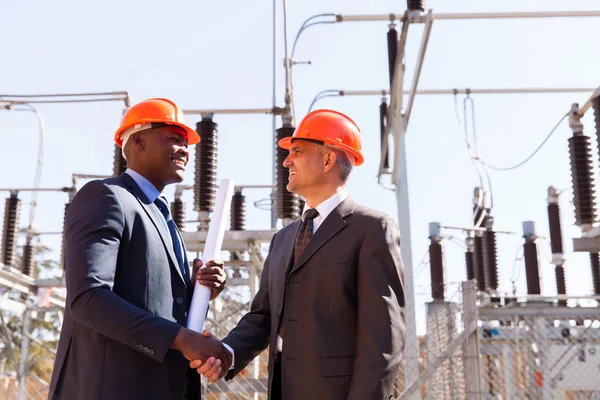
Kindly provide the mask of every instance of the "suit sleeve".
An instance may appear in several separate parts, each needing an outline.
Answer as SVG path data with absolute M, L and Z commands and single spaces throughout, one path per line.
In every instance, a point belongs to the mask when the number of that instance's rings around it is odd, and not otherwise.
M 122 206 L 117 196 L 110 187 L 99 181 L 93 181 L 84 186 L 75 197 L 69 209 L 66 225 L 66 271 L 67 303 L 74 320 L 84 324 L 104 335 L 140 351 L 158 361 L 162 362 L 181 327 L 177 324 L 136 307 L 119 296 L 112 291 L 114 282 L 121 239 L 125 223 Z
M 389 398 L 401 362 L 405 341 L 405 317 L 403 309 L 405 304 L 403 282 L 403 267 L 400 251 L 400 240 L 397 225 L 391 217 L 387 216 L 379 220 L 374 229 L 367 233 L 359 253 L 357 289 L 358 288 L 357 344 L 352 379 L 347 400 L 380 400 Z
M 268 254 L 263 267 L 260 282 L 259 289 L 252 302 L 250 311 L 244 315 L 235 328 L 222 341 L 228 345 L 234 350 L 235 358 L 234 368 L 227 374 L 226 379 L 230 380 L 241 371 L 256 357 L 268 347 L 270 337 L 271 321 L 271 316 L 269 294 L 269 281 L 270 259 L 271 250 L 277 234 L 271 241 Z

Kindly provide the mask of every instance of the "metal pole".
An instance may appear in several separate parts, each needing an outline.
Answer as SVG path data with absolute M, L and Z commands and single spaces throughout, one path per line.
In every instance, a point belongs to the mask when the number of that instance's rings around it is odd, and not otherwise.
M 405 115 L 405 125 L 407 125 L 409 121 L 412 109 L 417 88 L 423 64 L 428 42 L 430 35 L 433 22 L 431 9 L 428 11 L 426 18 L 425 29 L 423 34 L 420 48 L 417 61 L 417 66 L 413 77 L 413 81 L 409 97 L 407 104 Z
M 58 100 L 36 100 L 34 99 L 26 101 L 12 100 L 5 100 L 0 97 L 0 103 L 5 103 L 10 106 L 10 105 L 37 104 L 50 104 L 73 103 L 90 103 L 97 102 L 120 101 L 128 101 L 124 98 L 108 98 L 86 99 Z
M 581 117 L 585 114 L 585 113 L 592 105 L 593 100 L 598 97 L 600 96 L 600 87 L 598 87 L 591 96 L 582 107 L 578 110 L 577 114 Z
M 70 191 L 70 188 L 66 187 L 61 187 L 63 188 L 0 188 L 0 192 L 4 191 L 9 192 L 13 192 L 32 191 L 39 191 L 60 192 L 66 192 Z
M 276 144 L 277 136 L 276 132 L 277 126 L 277 119 L 275 114 L 273 112 L 272 121 L 272 142 L 273 150 L 272 154 L 273 158 L 272 171 L 272 180 L 273 188 L 271 192 L 271 227 L 273 230 L 276 226 L 277 221 L 276 204 L 276 173 L 277 169 L 276 162 L 276 150 L 277 142 Z M 273 0 L 273 54 L 272 67 L 273 71 L 272 94 L 272 98 L 273 108 L 275 109 L 277 102 L 277 64 L 276 60 L 277 48 L 277 0 Z
M 490 13 L 458 13 L 446 14 L 442 13 L 434 15 L 434 19 L 439 20 L 489 19 L 508 19 L 539 18 L 552 18 L 575 17 L 600 17 L 600 11 L 594 11 L 567 11 L 527 12 L 512 12 Z
M 274 106 L 273 108 L 260 108 L 238 109 L 191 109 L 183 110 L 183 113 L 189 115 L 193 114 L 198 115 L 214 114 L 212 115 L 221 114 L 234 114 L 238 115 L 245 114 L 274 114 L 276 115 L 280 113 L 279 109 Z
M 404 358 L 404 368 L 407 386 L 411 384 L 418 378 L 420 369 L 419 356 L 419 346 L 416 329 L 416 320 L 413 269 L 411 236 L 409 198 L 408 193 L 405 135 L 401 134 L 398 141 L 396 155 L 396 164 L 398 172 L 396 179 L 396 192 L 398 212 L 398 220 L 401 239 L 401 249 L 404 266 L 406 323 L 407 325 L 406 344 Z M 404 119 L 400 117 L 395 118 L 404 126 Z
M 394 156 L 395 167 L 392 179 L 396 187 L 397 206 L 398 212 L 398 222 L 401 238 L 401 249 L 404 266 L 406 325 L 407 323 L 406 342 L 403 363 L 403 367 L 405 382 L 405 387 L 409 387 L 417 380 L 420 371 L 419 354 L 419 345 L 416 330 L 416 321 L 412 253 L 410 219 L 406 162 L 405 139 L 404 131 L 405 127 L 404 117 L 402 113 L 403 98 L 402 94 L 405 70 L 404 55 L 409 22 L 407 17 L 403 23 L 402 31 L 398 47 L 392 87 L 394 95 L 388 110 L 388 127 L 393 130 L 395 151 Z
M 0 99 L 9 98 L 32 98 L 55 97 L 75 97 L 98 96 L 120 96 L 129 96 L 128 91 L 118 91 L 116 92 L 102 92 L 80 93 L 76 93 L 54 94 L 44 94 L 22 95 L 0 94 Z
M 541 390 L 542 394 L 542 399 L 547 400 L 552 400 L 552 389 L 550 385 L 550 375 L 548 366 L 547 351 L 548 347 L 546 345 L 546 318 L 539 316 L 535 318 L 535 329 L 538 348 L 537 356 L 539 360 L 539 367 L 542 378 L 542 386 Z
M 258 291 L 259 269 L 262 265 L 257 265 L 257 262 L 260 258 L 260 244 L 253 242 L 248 246 L 249 258 L 250 262 L 249 269 L 249 280 L 250 298 L 253 299 Z M 258 381 L 260 369 L 259 357 L 255 357 L 255 359 L 251 362 L 249 371 L 251 378 Z M 254 392 L 253 400 L 259 400 L 259 392 Z M 258 255 L 254 253 L 258 251 Z
M 546 12 L 514 12 L 492 13 L 442 13 L 433 15 L 433 20 L 454 20 L 477 19 L 503 19 L 544 18 L 580 17 L 600 17 L 600 11 L 564 11 L 554 12 L 550 11 Z M 351 15 L 335 14 L 336 22 L 352 22 L 382 21 L 399 20 L 402 18 L 402 14 L 357 15 Z
M 481 380 L 480 357 L 480 345 L 478 331 L 477 329 L 467 337 L 463 350 L 464 354 L 464 361 L 466 388 L 466 399 L 481 399 Z M 476 292 L 477 290 L 475 282 L 471 280 L 462 283 L 462 291 L 465 331 L 469 331 L 470 327 L 477 327 L 478 316 L 477 315 L 477 299 Z
M 291 61 L 289 57 L 288 37 L 287 20 L 287 0 L 283 0 L 283 16 L 284 38 L 285 72 L 285 110 L 288 112 L 284 113 L 284 118 L 283 124 L 290 123 L 294 126 L 294 121 L 295 115 L 293 115 L 293 99 L 291 77 Z M 290 119 L 286 121 L 285 119 Z
M 23 315 L 23 324 L 21 344 L 21 351 L 18 369 L 19 383 L 18 400 L 26 400 L 26 389 L 28 370 L 28 358 L 32 320 L 31 310 L 26 308 Z

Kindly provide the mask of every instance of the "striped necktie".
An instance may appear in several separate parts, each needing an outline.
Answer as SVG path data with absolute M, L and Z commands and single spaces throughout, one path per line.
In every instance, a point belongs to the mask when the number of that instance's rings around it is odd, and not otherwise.
M 165 197 L 159 196 L 154 202 L 163 215 L 166 221 L 169 230 L 173 245 L 173 248 L 182 274 L 186 282 L 186 284 L 190 284 L 189 268 L 186 268 L 184 255 L 183 254 L 183 247 L 180 238 L 178 230 L 176 225 L 172 219 L 168 206 L 168 202 Z

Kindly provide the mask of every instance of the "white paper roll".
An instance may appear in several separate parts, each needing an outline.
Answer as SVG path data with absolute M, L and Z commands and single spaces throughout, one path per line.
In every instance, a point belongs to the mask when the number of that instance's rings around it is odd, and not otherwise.
M 215 207 L 212 213 L 206 240 L 201 259 L 204 265 L 209 261 L 214 259 L 220 254 L 232 197 L 234 188 L 234 182 L 230 179 L 223 179 L 220 183 L 217 193 Z M 210 298 L 211 288 L 201 285 L 196 280 L 190 309 L 187 320 L 187 328 L 198 332 L 202 332 Z

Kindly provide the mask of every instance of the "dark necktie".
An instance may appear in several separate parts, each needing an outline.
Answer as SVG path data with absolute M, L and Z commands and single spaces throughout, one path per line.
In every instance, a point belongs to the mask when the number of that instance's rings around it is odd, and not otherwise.
M 182 249 L 183 248 L 176 225 L 172 219 L 168 206 L 167 200 L 164 198 L 159 196 L 154 202 L 154 203 L 159 209 L 163 215 L 167 223 L 167 224 L 173 244 L 173 248 L 182 274 L 187 285 L 189 282 L 189 270 L 190 269 L 186 268 Z
M 311 208 L 305 211 L 303 220 L 298 232 L 295 243 L 294 252 L 294 257 L 293 264 L 296 264 L 300 256 L 312 237 L 313 229 L 313 221 L 319 214 L 316 209 Z M 284 334 L 283 321 L 280 321 L 278 330 L 278 334 L 283 340 Z
M 313 221 L 319 214 L 317 210 L 313 208 L 305 210 L 303 221 L 299 229 L 295 244 L 294 251 L 294 265 L 295 265 L 306 246 L 309 242 L 312 236 L 313 232 Z

